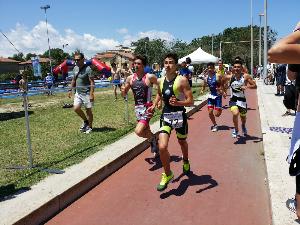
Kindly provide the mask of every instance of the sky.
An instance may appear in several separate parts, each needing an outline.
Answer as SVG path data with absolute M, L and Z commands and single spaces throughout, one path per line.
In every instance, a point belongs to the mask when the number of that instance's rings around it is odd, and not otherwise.
M 251 25 L 251 0 L 192 0 L 186 1 L 174 0 L 170 1 L 158 0 L 109 0 L 105 1 L 99 0 L 80 1 L 76 0 L 28 0 L 24 1 L 18 0 L 0 0 L 0 31 L 5 34 L 20 52 L 42 54 L 48 49 L 45 13 L 40 6 L 51 5 L 47 11 L 48 27 L 50 44 L 50 48 L 64 48 L 64 51 L 71 53 L 76 49 L 81 49 L 87 57 L 92 57 L 98 52 L 113 49 L 120 45 L 129 46 L 131 42 L 147 36 L 151 39 L 160 38 L 167 41 L 180 40 L 187 42 L 205 35 L 217 34 L 230 27 L 241 27 Z M 298 15 L 300 0 L 268 0 L 268 25 L 274 30 L 278 32 L 278 38 L 284 37 L 290 33 L 300 19 Z M 0 32 L 0 56 L 5 57 L 18 53 Z M 253 0 L 253 25 L 259 25 L 259 13 L 263 13 L 264 7 L 264 0 Z

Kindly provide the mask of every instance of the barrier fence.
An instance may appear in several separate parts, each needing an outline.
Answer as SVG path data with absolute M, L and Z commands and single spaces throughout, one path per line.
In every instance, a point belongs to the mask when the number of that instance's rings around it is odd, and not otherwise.
M 112 143 L 134 129 L 136 122 L 134 110 L 134 98 L 130 90 L 126 101 L 121 95 L 118 87 L 117 90 L 118 98 L 116 102 L 111 82 L 102 86 L 96 84 L 95 89 L 95 100 L 93 109 L 94 119 L 93 132 L 89 134 L 80 133 L 79 128 L 82 123 L 81 118 L 74 112 L 72 108 L 63 108 L 67 104 L 73 104 L 74 93 L 71 99 L 67 97 L 67 92 L 70 87 L 56 87 L 52 89 L 53 95 L 47 95 L 48 89 L 30 90 L 28 92 L 6 93 L 0 94 L 0 131 L 1 135 L 0 144 L 0 152 L 1 156 L 0 161 L 1 166 L 0 173 L 0 186 L 7 185 L 11 183 L 16 184 L 16 187 L 29 186 L 51 173 L 63 173 L 63 169 L 71 165 L 78 163 L 83 159 L 92 154 L 100 150 L 106 145 Z M 159 117 L 160 113 L 158 110 L 155 114 L 151 122 L 155 122 Z M 156 93 L 155 87 L 153 93 L 153 99 Z M 17 172 L 21 169 L 26 172 Z M 199 92 L 196 86 L 196 94 Z M 37 171 L 42 171 L 42 173 L 37 173 Z M 54 167 L 58 169 L 50 169 Z
M 0 131 L 1 135 L 0 148 L 0 154 L 7 156 L 1 159 L 2 170 L 0 170 L 0 186 L 7 182 L 7 169 L 19 170 L 30 169 L 41 170 L 50 173 L 63 173 L 63 169 L 51 169 L 52 165 L 55 165 L 58 160 L 55 156 L 46 156 L 46 159 L 40 156 L 45 154 L 43 151 L 50 147 L 52 153 L 55 154 L 54 149 L 50 145 L 60 146 L 59 151 L 63 151 L 64 145 L 68 149 L 66 158 L 72 157 L 72 149 L 78 150 L 82 147 L 76 146 L 77 140 L 75 144 L 67 144 L 64 142 L 72 142 L 72 135 L 75 139 L 81 138 L 85 143 L 92 139 L 92 145 L 86 144 L 86 148 L 93 148 L 97 147 L 97 141 L 92 138 L 87 138 L 88 135 L 92 136 L 94 135 L 80 133 L 78 129 L 82 122 L 80 118 L 72 109 L 64 108 L 67 102 L 71 106 L 73 102 L 74 93 L 71 98 L 66 97 L 69 87 L 56 87 L 49 90 L 54 94 L 48 96 L 49 89 L 31 90 L 27 92 L 20 92 L 4 93 L 0 94 Z M 95 84 L 95 105 L 93 109 L 94 117 L 94 129 L 97 137 L 99 133 L 107 133 L 108 137 L 110 132 L 118 131 L 122 127 L 126 127 L 121 131 L 121 135 L 126 134 L 130 128 L 131 130 L 135 121 L 133 110 L 133 97 L 130 93 L 128 101 L 121 97 L 119 87 L 117 90 L 118 100 L 114 101 L 114 94 L 112 88 L 112 84 Z M 118 138 L 113 133 L 113 137 L 109 138 L 101 137 L 100 147 Z M 24 153 L 24 149 L 27 149 L 26 158 Z M 60 138 L 65 135 L 68 138 Z M 48 142 L 47 144 L 42 142 Z

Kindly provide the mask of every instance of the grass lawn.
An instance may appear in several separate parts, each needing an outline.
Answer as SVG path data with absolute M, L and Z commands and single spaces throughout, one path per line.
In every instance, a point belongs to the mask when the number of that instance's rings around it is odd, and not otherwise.
M 56 95 L 48 97 L 44 95 L 29 97 L 29 101 L 32 105 L 29 111 L 31 138 L 33 157 L 33 164 L 43 168 L 48 168 L 63 169 L 69 166 L 80 162 L 85 158 L 98 151 L 102 150 L 104 146 L 114 142 L 133 130 L 136 124 L 134 112 L 133 99 L 131 91 L 129 97 L 129 123 L 125 119 L 125 112 L 126 106 L 124 101 L 121 97 L 115 102 L 111 89 L 104 89 L 96 89 L 95 100 L 95 104 L 93 109 L 94 117 L 93 133 L 88 134 L 80 133 L 79 128 L 83 122 L 80 119 L 70 107 L 66 109 L 62 108 L 63 103 L 72 103 L 72 100 L 67 98 L 65 93 L 57 93 Z M 0 144 L 0 152 L 1 156 L 0 161 L 1 166 L 0 173 L 0 200 L 5 196 L 12 194 L 21 189 L 27 189 L 50 174 L 36 169 L 16 170 L 8 170 L 7 167 L 18 165 L 28 165 L 28 151 L 24 113 L 21 107 L 22 103 L 21 99 L 0 99 L 1 108 L 0 115 L 0 131 L 1 135 Z M 199 87 L 193 87 L 194 98 L 198 97 Z M 158 120 L 160 111 L 155 113 L 152 123 Z

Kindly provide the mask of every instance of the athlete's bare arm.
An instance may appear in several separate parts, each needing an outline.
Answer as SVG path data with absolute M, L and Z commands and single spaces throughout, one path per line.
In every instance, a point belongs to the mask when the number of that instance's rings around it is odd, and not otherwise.
M 177 100 L 175 96 L 172 96 L 169 101 L 170 105 L 175 106 L 192 106 L 194 103 L 193 94 L 192 96 L 192 91 L 188 82 L 188 79 L 185 77 L 181 77 L 179 83 L 179 89 L 184 93 L 185 99 L 186 100 Z
M 245 90 L 246 88 L 255 89 L 257 86 L 255 82 L 249 74 L 244 74 L 245 83 L 246 87 Z M 243 87 L 242 88 L 243 90 Z
M 155 74 L 149 74 L 148 72 L 147 76 L 149 80 L 153 87 L 153 85 L 158 85 L 157 80 L 158 80 Z
M 300 63 L 300 56 L 299 58 L 300 52 L 300 47 L 299 43 L 300 39 L 300 29 L 299 31 L 300 26 L 300 22 L 296 25 L 295 30 L 296 31 L 292 33 L 286 37 L 277 42 L 268 52 L 268 60 L 271 62 L 277 63 L 298 64 Z
M 159 109 L 161 109 L 162 103 L 161 105 L 162 95 L 160 88 L 160 82 L 162 82 L 164 81 L 160 78 L 158 78 L 157 81 L 157 85 L 158 87 L 156 96 L 153 102 L 153 106 Z

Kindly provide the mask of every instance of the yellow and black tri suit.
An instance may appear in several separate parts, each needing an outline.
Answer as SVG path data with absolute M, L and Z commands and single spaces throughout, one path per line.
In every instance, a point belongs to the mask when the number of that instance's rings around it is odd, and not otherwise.
M 187 118 L 184 106 L 172 106 L 169 104 L 169 100 L 173 95 L 180 101 L 185 99 L 184 95 L 179 89 L 179 82 L 182 75 L 178 75 L 172 80 L 168 82 L 165 76 L 160 83 L 160 89 L 162 94 L 163 102 L 164 100 L 164 105 L 162 113 L 160 120 L 160 133 L 166 133 L 170 135 L 173 128 L 175 128 L 178 139 L 185 140 L 187 137 L 188 131 L 188 127 Z
M 229 102 L 230 110 L 232 111 L 236 109 L 238 109 L 240 113 L 240 116 L 245 117 L 246 117 L 247 111 L 247 106 L 246 97 L 244 91 L 240 88 L 245 85 L 245 80 L 243 74 L 240 75 L 242 76 L 238 79 L 237 80 L 236 76 L 232 76 L 231 80 L 230 81 L 231 93 L 231 97 Z

